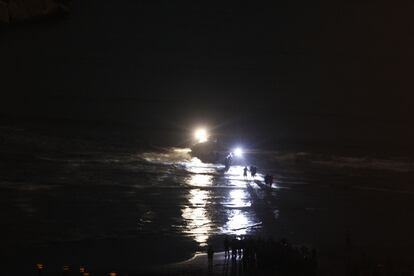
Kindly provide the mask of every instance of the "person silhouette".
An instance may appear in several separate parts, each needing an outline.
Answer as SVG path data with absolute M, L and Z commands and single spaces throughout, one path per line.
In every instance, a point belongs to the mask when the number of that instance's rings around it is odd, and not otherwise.
M 254 166 L 250 166 L 250 172 L 252 177 L 256 177 L 255 176 L 257 172 L 257 168 Z
M 223 243 L 224 246 L 225 258 L 230 258 L 230 242 L 228 238 L 228 236 L 225 236 Z
M 211 263 L 213 259 L 214 254 L 214 250 L 212 245 L 209 245 L 207 250 L 207 254 L 209 263 Z

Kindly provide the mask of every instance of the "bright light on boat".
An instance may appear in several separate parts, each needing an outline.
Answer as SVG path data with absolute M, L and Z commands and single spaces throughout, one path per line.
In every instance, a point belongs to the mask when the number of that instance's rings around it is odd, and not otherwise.
M 235 148 L 233 152 L 236 157 L 242 157 L 243 155 L 243 150 L 240 148 Z
M 196 142 L 202 143 L 206 142 L 208 139 L 208 137 L 206 129 L 200 128 L 201 129 L 197 129 L 194 134 L 195 138 L 198 141 Z

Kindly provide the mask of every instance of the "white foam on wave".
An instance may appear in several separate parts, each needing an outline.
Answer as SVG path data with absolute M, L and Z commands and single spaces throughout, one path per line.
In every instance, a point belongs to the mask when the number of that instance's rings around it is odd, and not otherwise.
M 147 161 L 148 162 L 155 163 L 170 164 L 174 164 L 188 162 L 192 160 L 192 158 L 190 154 L 191 150 L 186 148 L 165 148 L 167 149 L 163 149 L 163 151 L 159 152 L 146 152 L 141 154 L 140 157 Z

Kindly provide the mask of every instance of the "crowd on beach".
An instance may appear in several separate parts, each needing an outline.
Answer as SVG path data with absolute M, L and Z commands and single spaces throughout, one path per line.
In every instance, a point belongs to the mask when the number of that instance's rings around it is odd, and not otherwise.
M 236 261 L 240 260 L 247 269 L 251 271 L 264 270 L 270 270 L 281 275 L 316 275 L 317 269 L 317 254 L 316 250 L 303 246 L 298 247 L 293 245 L 284 239 L 277 241 L 271 239 L 267 239 L 248 237 L 233 237 L 225 236 L 223 242 L 224 255 L 226 260 Z M 214 254 L 214 249 L 210 245 L 208 248 L 208 259 L 213 262 Z
M 256 176 L 257 172 L 257 167 L 255 166 L 250 166 L 249 169 L 246 165 L 243 169 L 243 175 L 246 179 L 248 176 L 248 174 L 249 170 L 252 178 L 253 178 Z M 270 187 L 271 187 L 274 181 L 273 175 L 269 174 L 266 174 L 264 177 L 264 181 L 267 186 Z

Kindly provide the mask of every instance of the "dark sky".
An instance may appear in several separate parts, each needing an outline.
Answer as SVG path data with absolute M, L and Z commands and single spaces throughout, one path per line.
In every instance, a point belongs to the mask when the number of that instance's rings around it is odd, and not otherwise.
M 2 29 L 0 41 L 1 60 L 0 67 L 2 101 L 0 106 L 3 112 L 39 116 L 159 123 L 167 121 L 178 125 L 197 121 L 218 122 L 229 121 L 242 122 L 261 121 L 263 125 L 285 126 L 292 123 L 297 128 L 307 128 L 309 123 L 318 121 L 319 129 L 337 127 L 340 135 L 349 128 L 340 129 L 343 121 L 353 120 L 358 127 L 351 131 L 372 128 L 374 133 L 386 124 L 399 135 L 405 132 L 413 115 L 412 104 L 414 50 L 414 5 L 408 1 L 389 2 L 383 1 L 324 1 L 275 1 L 238 3 L 202 1 L 137 1 L 130 0 L 108 1 L 74 1 L 72 12 L 67 18 L 53 22 L 25 24 Z

